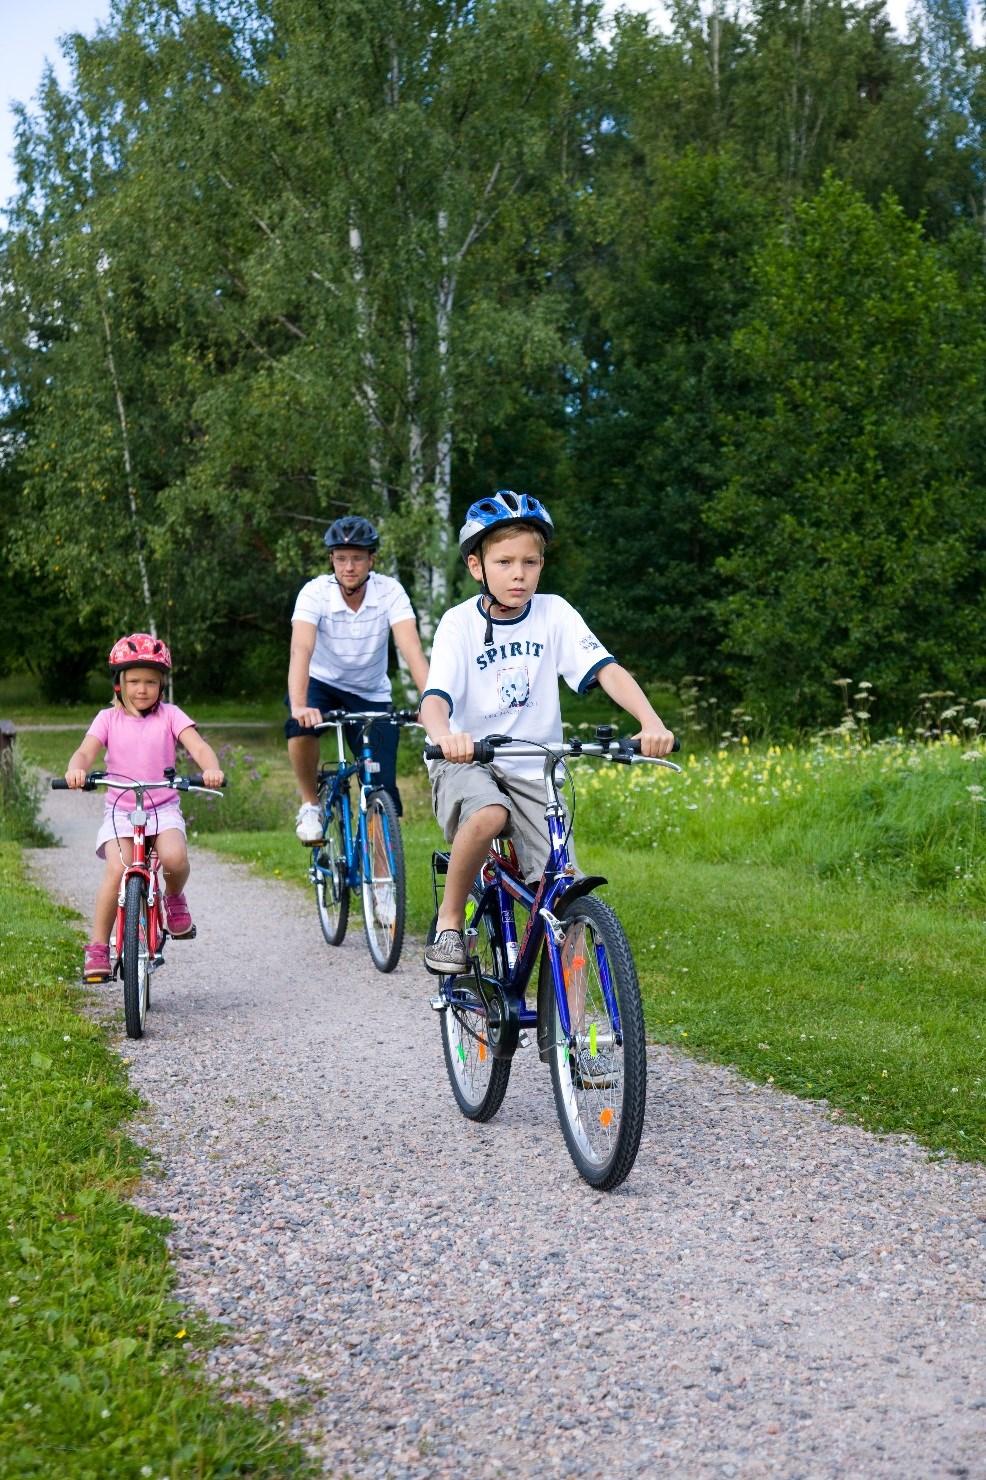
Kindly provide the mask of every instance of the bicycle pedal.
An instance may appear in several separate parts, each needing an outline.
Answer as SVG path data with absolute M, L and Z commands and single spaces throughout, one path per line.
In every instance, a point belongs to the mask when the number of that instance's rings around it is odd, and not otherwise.
M 429 1004 L 432 1010 L 437 1012 L 445 1010 L 448 1004 L 441 996 L 430 999 Z
M 530 1046 L 531 1040 L 527 1031 L 522 1029 L 519 1034 L 517 1045 L 518 1048 L 526 1048 Z
M 193 924 L 189 930 L 179 935 L 177 935 L 172 932 L 168 932 L 170 939 L 177 941 L 184 941 L 192 939 L 197 935 L 197 927 Z

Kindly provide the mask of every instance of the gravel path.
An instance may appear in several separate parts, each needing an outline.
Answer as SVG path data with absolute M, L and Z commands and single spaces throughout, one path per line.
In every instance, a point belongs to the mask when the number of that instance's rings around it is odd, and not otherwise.
M 170 946 L 167 969 L 157 976 L 145 1040 L 120 1045 L 150 1112 L 138 1134 L 160 1154 L 167 1176 L 146 1186 L 141 1204 L 171 1219 L 181 1297 L 229 1325 L 229 1341 L 207 1358 L 214 1376 L 240 1397 L 257 1391 L 306 1400 L 300 1429 L 333 1475 L 394 1477 L 579 1476 L 986 1477 L 986 1387 L 983 1358 L 986 1168 L 928 1160 L 904 1139 L 881 1140 L 828 1119 L 823 1109 L 747 1083 L 733 1073 L 654 1048 L 644 1140 L 632 1178 L 613 1195 L 592 1193 L 573 1171 L 555 1119 L 548 1073 L 531 1050 L 519 1052 L 503 1110 L 490 1125 L 476 1128 L 459 1115 L 446 1082 L 437 1020 L 426 1005 L 430 984 L 411 949 L 389 979 L 373 971 L 356 921 L 339 951 L 323 947 L 312 902 L 302 892 L 197 850 L 189 891 L 199 939 Z M 30 854 L 35 877 L 87 913 L 98 867 L 91 853 L 98 798 L 54 796 L 48 814 L 69 848 Z

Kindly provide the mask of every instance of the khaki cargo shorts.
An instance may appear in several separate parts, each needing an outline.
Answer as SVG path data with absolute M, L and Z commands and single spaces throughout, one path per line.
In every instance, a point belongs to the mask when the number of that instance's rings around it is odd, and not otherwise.
M 524 881 L 536 881 L 544 871 L 549 855 L 545 784 L 541 777 L 530 778 L 520 777 L 498 766 L 441 761 L 431 764 L 431 784 L 434 813 L 446 839 L 451 844 L 459 827 L 476 812 L 489 805 L 500 805 L 507 809 L 510 819 L 501 835 L 514 841 Z M 570 861 L 578 868 L 571 839 L 568 844 Z

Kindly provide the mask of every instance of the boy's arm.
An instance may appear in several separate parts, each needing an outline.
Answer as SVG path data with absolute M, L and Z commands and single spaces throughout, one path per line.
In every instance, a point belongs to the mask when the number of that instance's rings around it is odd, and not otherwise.
M 415 620 L 411 618 L 396 622 L 391 628 L 397 649 L 409 669 L 412 680 L 420 695 L 427 685 L 428 663 L 423 650 Z
M 203 739 L 194 726 L 187 726 L 178 736 L 179 741 L 202 773 L 204 786 L 216 789 L 223 785 L 223 773 L 217 757 L 211 746 Z
M 430 743 L 440 745 L 446 760 L 456 762 L 470 762 L 473 758 L 474 749 L 472 736 L 464 733 L 453 733 L 449 732 L 450 707 L 445 699 L 433 692 L 425 695 L 420 708 L 420 720 L 426 731 Z
M 86 775 L 104 747 L 101 741 L 88 734 L 69 760 L 65 773 L 65 779 L 70 789 L 80 789 L 84 784 Z
M 667 729 L 651 705 L 641 687 L 626 669 L 615 663 L 608 663 L 599 669 L 596 676 L 599 684 L 614 702 L 634 717 L 640 726 L 638 734 L 641 744 L 641 753 L 646 756 L 659 757 L 669 755 L 674 741 L 674 734 Z

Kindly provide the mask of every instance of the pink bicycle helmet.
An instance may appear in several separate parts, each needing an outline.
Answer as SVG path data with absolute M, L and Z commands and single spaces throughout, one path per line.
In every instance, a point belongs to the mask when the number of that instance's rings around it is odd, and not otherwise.
M 169 648 L 163 641 L 147 633 L 138 632 L 122 637 L 115 642 L 109 654 L 108 662 L 113 674 L 115 688 L 119 688 L 119 676 L 123 671 L 136 667 L 152 667 L 165 674 L 172 669 L 172 660 Z

